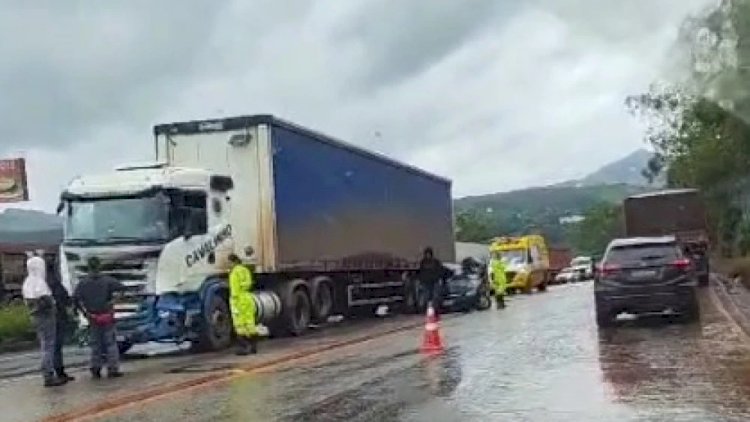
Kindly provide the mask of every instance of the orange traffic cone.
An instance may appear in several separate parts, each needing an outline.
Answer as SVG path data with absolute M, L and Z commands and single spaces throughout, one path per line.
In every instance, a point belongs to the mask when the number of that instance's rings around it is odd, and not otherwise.
M 439 331 L 439 326 L 434 309 L 431 304 L 428 307 L 426 317 L 425 330 L 422 344 L 420 349 L 422 353 L 429 354 L 436 354 L 441 353 L 444 349 Z

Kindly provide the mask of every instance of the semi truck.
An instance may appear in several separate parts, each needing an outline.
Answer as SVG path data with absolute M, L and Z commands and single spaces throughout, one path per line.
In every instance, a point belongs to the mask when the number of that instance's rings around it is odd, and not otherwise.
M 636 195 L 626 198 L 624 202 L 624 215 L 625 233 L 627 237 L 645 237 L 674 235 L 683 246 L 695 265 L 701 286 L 708 284 L 710 272 L 708 252 L 709 243 L 707 217 L 704 203 L 699 191 L 695 189 L 669 189 Z
M 379 306 L 418 312 L 426 307 L 426 297 L 415 276 L 422 249 L 430 245 L 439 259 L 454 262 L 451 181 L 270 115 L 254 115 L 164 124 L 154 126 L 155 163 L 120 167 L 105 174 L 78 176 L 64 190 L 58 210 L 65 218 L 65 233 L 61 251 L 62 279 L 71 289 L 86 272 L 86 258 L 96 255 L 102 263 L 102 272 L 123 282 L 127 290 L 114 306 L 120 350 L 141 342 L 189 342 L 198 349 L 216 350 L 227 347 L 233 339 L 227 280 L 230 253 L 238 255 L 255 272 L 257 317 L 275 336 L 303 334 L 312 323 L 323 322 L 333 315 L 371 314 Z

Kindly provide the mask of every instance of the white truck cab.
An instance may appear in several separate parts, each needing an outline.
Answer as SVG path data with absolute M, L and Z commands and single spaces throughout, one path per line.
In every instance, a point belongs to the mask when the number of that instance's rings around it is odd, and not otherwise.
M 229 192 L 233 181 L 225 176 L 212 174 L 206 170 L 172 167 L 161 164 L 121 167 L 110 173 L 78 177 L 72 181 L 62 194 L 59 210 L 65 221 L 64 241 L 61 247 L 61 272 L 63 281 L 71 290 L 86 271 L 86 259 L 94 255 L 102 261 L 102 273 L 121 281 L 128 289 L 114 305 L 122 350 L 135 342 L 192 337 L 186 333 L 174 333 L 168 328 L 177 325 L 159 320 L 169 318 L 170 301 L 162 298 L 191 296 L 200 290 L 205 280 L 213 275 L 228 272 L 228 255 L 234 251 L 234 240 L 230 223 L 231 207 Z

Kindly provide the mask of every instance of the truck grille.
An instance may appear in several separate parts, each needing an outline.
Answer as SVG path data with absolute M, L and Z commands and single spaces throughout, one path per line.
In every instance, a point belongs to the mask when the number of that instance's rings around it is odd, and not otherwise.
M 149 286 L 147 262 L 147 258 L 143 257 L 123 259 L 113 259 L 104 257 L 100 257 L 101 263 L 101 274 L 109 276 L 121 282 L 126 288 L 124 294 L 119 295 L 114 304 L 115 315 L 117 319 L 124 319 L 136 317 L 143 307 L 147 298 L 153 294 Z M 76 282 L 87 274 L 85 263 L 81 262 L 73 263 L 69 263 L 73 269 L 72 277 Z

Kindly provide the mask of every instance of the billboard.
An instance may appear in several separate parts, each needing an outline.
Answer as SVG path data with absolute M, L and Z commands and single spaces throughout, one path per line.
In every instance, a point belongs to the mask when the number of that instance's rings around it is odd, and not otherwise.
M 21 158 L 15 159 L 0 159 L 0 204 L 5 203 L 12 203 L 25 201 L 29 201 L 27 178 L 25 164 L 25 159 Z

